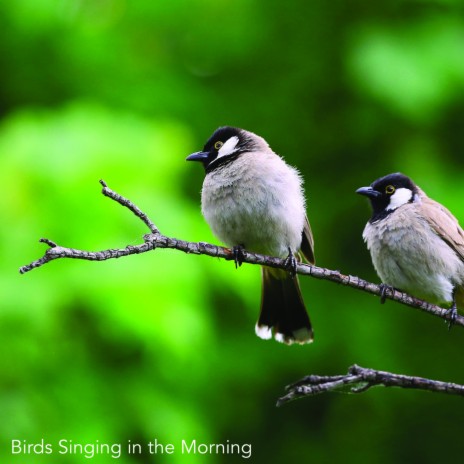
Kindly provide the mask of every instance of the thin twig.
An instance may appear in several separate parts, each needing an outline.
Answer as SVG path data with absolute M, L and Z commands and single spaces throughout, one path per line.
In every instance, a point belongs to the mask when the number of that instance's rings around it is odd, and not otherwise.
M 156 248 L 171 248 L 191 254 L 206 255 L 231 260 L 235 259 L 231 249 L 203 242 L 190 242 L 168 237 L 161 234 L 153 222 L 133 203 L 112 190 L 101 180 L 103 194 L 127 208 L 145 223 L 151 233 L 144 236 L 144 243 L 119 249 L 111 249 L 93 252 L 63 247 L 47 239 L 39 239 L 49 246 L 43 257 L 19 268 L 19 272 L 23 274 L 58 258 L 66 258 L 99 261 L 148 252 Z M 345 275 L 338 271 L 307 264 L 297 263 L 297 273 L 318 279 L 331 281 L 378 296 L 382 296 L 439 317 L 450 322 L 451 316 L 448 310 L 413 297 L 407 294 L 391 288 L 384 288 L 355 276 Z M 283 259 L 263 255 L 243 250 L 243 262 L 283 269 L 287 269 L 287 262 Z M 458 315 L 453 325 L 464 327 L 464 316 Z
M 375 386 L 394 387 L 423 390 L 464 396 L 464 385 L 433 380 L 425 378 L 396 374 L 353 365 L 348 370 L 347 375 L 327 376 L 322 376 L 310 375 L 293 384 L 286 387 L 287 392 L 286 395 L 278 399 L 277 406 L 281 406 L 291 401 L 329 391 L 355 393 L 362 393 Z
M 112 199 L 128 209 L 133 212 L 136 216 L 142 220 L 153 234 L 160 234 L 158 229 L 153 222 L 149 219 L 147 215 L 141 211 L 138 207 L 129 200 L 123 197 L 119 194 L 108 187 L 105 181 L 101 179 L 99 182 L 103 187 L 102 194 Z

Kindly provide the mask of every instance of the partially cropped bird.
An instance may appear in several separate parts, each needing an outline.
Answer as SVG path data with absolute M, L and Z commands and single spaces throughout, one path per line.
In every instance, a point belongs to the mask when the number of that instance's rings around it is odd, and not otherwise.
M 283 159 L 274 152 L 263 138 L 251 132 L 233 127 L 225 126 L 217 129 L 206 143 L 202 151 L 189 155 L 187 161 L 201 161 L 206 171 L 201 195 L 202 213 L 216 237 L 229 247 L 233 248 L 239 262 L 244 250 L 288 259 L 289 269 L 296 266 L 296 257 L 300 250 L 310 263 L 314 263 L 314 245 L 312 233 L 306 216 L 301 177 L 296 169 L 286 164 Z M 300 290 L 297 276 L 285 270 L 266 267 L 262 267 L 262 292 L 260 316 L 255 328 L 256 334 L 263 339 L 270 339 L 274 335 L 276 340 L 287 344 L 312 342 L 313 332 Z
M 368 187 L 359 188 L 356 192 L 369 198 L 373 213 L 363 232 L 363 237 L 371 254 L 374 266 L 383 283 L 390 286 L 432 303 L 448 307 L 452 323 L 457 315 L 457 308 L 464 308 L 464 232 L 457 220 L 444 206 L 428 197 L 411 179 L 400 173 L 394 173 L 378 179 Z

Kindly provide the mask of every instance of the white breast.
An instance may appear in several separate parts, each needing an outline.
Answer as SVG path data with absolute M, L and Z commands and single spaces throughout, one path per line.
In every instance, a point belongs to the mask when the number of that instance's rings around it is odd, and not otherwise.
M 241 154 L 237 159 L 207 174 L 204 181 L 202 192 L 202 212 L 213 232 L 226 246 L 244 245 L 247 250 L 283 257 L 287 255 L 289 246 L 294 252 L 300 247 L 305 217 L 305 203 L 301 188 L 301 178 L 295 169 L 290 167 L 277 155 L 270 151 Z
M 402 206 L 385 218 L 372 224 L 368 223 L 364 230 L 363 237 L 366 242 L 371 255 L 374 266 L 382 282 L 418 297 L 437 304 L 451 302 L 454 285 L 464 283 L 464 264 L 454 251 L 434 232 L 426 221 L 417 214 L 414 203 Z

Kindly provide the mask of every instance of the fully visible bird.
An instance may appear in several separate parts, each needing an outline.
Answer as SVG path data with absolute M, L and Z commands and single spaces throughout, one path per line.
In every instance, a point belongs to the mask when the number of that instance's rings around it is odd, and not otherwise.
M 202 150 L 187 157 L 187 161 L 199 161 L 204 165 L 205 173 L 201 196 L 202 213 L 215 236 L 234 251 L 238 265 L 244 250 L 287 259 L 290 270 L 296 267 L 296 257 L 300 250 L 309 262 L 314 263 L 314 245 L 312 233 L 306 216 L 301 177 L 296 169 L 288 165 L 273 151 L 262 137 L 242 129 L 226 126 L 216 130 L 209 139 Z M 312 327 L 302 297 L 297 277 L 294 273 L 281 269 L 262 267 L 262 292 L 260 316 L 255 328 L 256 334 L 263 339 L 270 339 L 274 335 L 276 340 L 287 344 L 312 342 L 313 337 Z
M 408 177 L 400 173 L 394 173 L 378 179 L 368 187 L 359 188 L 356 192 L 369 198 L 373 213 L 363 232 L 363 237 L 370 252 L 375 269 L 384 284 L 395 288 L 432 303 L 448 307 L 452 323 L 457 315 L 457 307 L 464 308 L 464 232 L 457 220 L 443 205 L 431 199 Z

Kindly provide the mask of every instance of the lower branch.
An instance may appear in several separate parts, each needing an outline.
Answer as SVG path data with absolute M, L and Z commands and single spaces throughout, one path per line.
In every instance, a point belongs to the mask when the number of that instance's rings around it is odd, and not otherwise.
M 291 401 L 302 398 L 330 391 L 354 393 L 361 393 L 374 386 L 395 387 L 424 390 L 435 392 L 464 396 L 464 385 L 433 380 L 425 378 L 402 375 L 361 367 L 353 364 L 348 370 L 347 375 L 325 376 L 310 375 L 295 383 L 286 387 L 287 394 L 277 400 L 277 406 L 281 406 Z
M 58 258 L 66 258 L 99 261 L 148 252 L 157 248 L 170 248 L 193 254 L 199 254 L 222 258 L 228 260 L 235 259 L 231 249 L 202 242 L 191 242 L 180 240 L 162 235 L 152 221 L 134 204 L 109 188 L 104 181 L 100 181 L 103 187 L 102 193 L 109 198 L 117 202 L 128 209 L 146 225 L 150 233 L 144 236 L 144 242 L 138 245 L 117 249 L 111 249 L 93 252 L 59 246 L 50 240 L 46 239 L 39 240 L 49 246 L 43 257 L 21 267 L 19 271 L 23 274 Z M 378 296 L 390 299 L 439 317 L 450 322 L 452 316 L 447 310 L 394 289 L 369 282 L 355 276 L 345 275 L 338 271 L 307 264 L 297 263 L 297 273 L 318 279 L 331 281 L 340 284 Z M 287 269 L 286 260 L 254 253 L 243 250 L 243 262 L 276 268 Z M 464 317 L 459 314 L 453 323 L 457 326 L 464 326 Z

